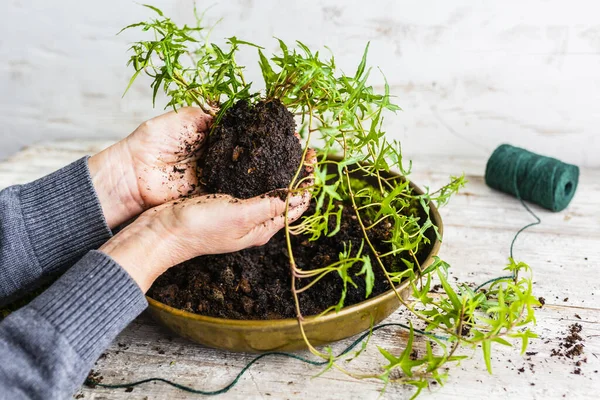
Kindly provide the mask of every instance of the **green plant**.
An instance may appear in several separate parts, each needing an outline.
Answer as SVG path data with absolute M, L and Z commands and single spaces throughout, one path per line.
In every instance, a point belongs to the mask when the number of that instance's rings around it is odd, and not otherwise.
M 197 25 L 180 27 L 154 7 L 146 6 L 155 11 L 156 19 L 127 26 L 151 32 L 153 39 L 134 43 L 129 64 L 135 69 L 128 88 L 141 73 L 150 77 L 154 103 L 161 87 L 169 100 L 166 107 L 196 105 L 215 116 L 217 125 L 223 113 L 237 101 L 245 100 L 251 103 L 264 99 L 277 99 L 301 119 L 300 134 L 305 141 L 305 151 L 311 146 L 319 150 L 313 181 L 309 188 L 316 202 L 315 211 L 295 224 L 285 226 L 291 275 L 311 282 L 297 289 L 297 279 L 292 279 L 299 329 L 304 333 L 298 294 L 311 288 L 314 283 L 328 274 L 337 273 L 344 284 L 339 303 L 324 312 L 335 312 L 342 309 L 348 286 L 356 286 L 355 279 L 365 279 L 365 298 L 370 296 L 373 286 L 374 268 L 381 268 L 402 304 L 425 326 L 426 353 L 415 357 L 413 353 L 415 330 L 411 327 L 404 351 L 397 356 L 384 349 L 379 350 L 387 362 L 381 372 L 365 375 L 355 374 L 339 363 L 329 348 L 322 352 L 312 346 L 305 335 L 306 344 L 314 354 L 329 360 L 327 368 L 336 368 L 356 378 L 376 378 L 386 383 L 395 382 L 416 386 L 416 395 L 433 380 L 443 384 L 446 373 L 442 366 L 465 358 L 457 351 L 462 347 L 482 347 L 487 367 L 491 373 L 491 347 L 493 343 L 510 346 L 513 340 L 521 340 L 524 353 L 529 339 L 536 336 L 526 326 L 535 321 L 533 307 L 539 303 L 532 294 L 531 271 L 528 265 L 510 259 L 507 268 L 512 277 L 495 280 L 487 290 L 474 290 L 465 285 L 452 288 L 447 279 L 448 264 L 438 258 L 430 266 L 419 265 L 418 252 L 430 243 L 428 231 L 440 236 L 429 215 L 430 204 L 444 205 L 465 183 L 464 177 L 451 177 L 450 182 L 439 190 L 421 195 L 414 192 L 406 179 L 384 177 L 390 170 L 397 170 L 407 177 L 412 167 L 404 165 L 400 143 L 388 140 L 382 128 L 384 113 L 400 109 L 392 102 L 387 81 L 380 94 L 367 82 L 372 70 L 367 67 L 368 43 L 354 75 L 347 75 L 337 70 L 333 54 L 326 58 L 299 42 L 292 48 L 279 39 L 280 54 L 267 57 L 260 46 L 232 37 L 228 39 L 224 48 L 208 41 L 209 31 L 202 26 L 202 17 L 196 13 Z M 352 207 L 365 238 L 358 249 L 348 243 L 336 262 L 311 270 L 303 270 L 296 265 L 290 239 L 291 235 L 306 234 L 313 240 L 338 234 L 342 207 Z M 236 63 L 236 55 L 241 46 L 256 47 L 265 87 L 263 91 L 254 91 L 243 75 L 243 67 Z M 373 245 L 368 231 L 384 223 L 390 231 L 389 249 L 384 252 Z M 288 188 L 290 193 L 305 190 L 306 178 L 301 178 L 301 164 Z M 412 289 L 414 302 L 403 301 L 399 291 L 407 287 Z M 376 185 L 369 185 L 350 176 L 357 172 L 372 179 Z M 434 279 L 439 280 L 444 293 L 434 295 L 430 291 Z M 336 228 L 329 232 L 328 221 L 336 220 Z M 341 161 L 333 161 L 330 155 L 341 155 Z

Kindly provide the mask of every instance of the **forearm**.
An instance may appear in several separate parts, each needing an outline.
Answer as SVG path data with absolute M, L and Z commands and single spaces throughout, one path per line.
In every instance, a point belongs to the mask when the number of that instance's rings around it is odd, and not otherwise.
M 88 251 L 98 247 L 112 236 L 105 220 L 87 165 L 87 159 L 83 158 L 45 177 L 28 184 L 10 187 L 0 192 L 0 300 L 26 288 L 30 290 L 41 277 L 60 273 Z
M 0 359 L 12 361 L 0 363 L 0 394 L 12 399 L 25 398 L 29 399 L 68 398 L 83 382 L 94 362 L 111 342 L 147 305 L 143 293 L 127 272 L 105 254 L 94 251 L 89 253 L 68 271 L 47 290 L 28 305 L 7 317 L 0 325 Z

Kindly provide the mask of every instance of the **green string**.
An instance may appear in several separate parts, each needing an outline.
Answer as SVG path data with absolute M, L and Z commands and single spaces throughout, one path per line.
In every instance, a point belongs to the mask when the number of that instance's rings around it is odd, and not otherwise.
M 515 243 L 518 237 L 522 232 L 531 227 L 541 223 L 540 219 L 528 206 L 524 201 L 520 194 L 518 179 L 518 172 L 520 168 L 521 159 L 517 158 L 514 164 L 514 168 L 512 171 L 512 191 L 519 200 L 521 204 L 536 221 L 524 226 L 516 232 L 511 242 L 509 251 L 511 259 L 514 259 L 513 252 Z M 504 160 L 502 150 L 504 146 L 509 146 L 510 145 L 502 145 L 494 152 L 487 165 L 485 178 L 487 183 L 497 181 L 497 177 L 490 176 L 495 171 L 500 171 L 501 169 L 494 164 L 499 161 L 498 159 Z M 496 277 L 489 280 L 476 287 L 475 292 L 489 284 L 508 279 L 516 279 L 515 272 L 511 275 Z M 493 167 L 489 167 L 491 163 Z
M 256 363 L 263 358 L 274 356 L 284 357 L 294 359 L 310 365 L 319 366 L 327 365 L 330 361 L 316 361 L 290 353 L 284 352 L 267 352 L 256 357 L 247 364 L 236 376 L 230 383 L 220 389 L 211 391 L 195 389 L 166 379 L 155 377 L 127 383 L 115 384 L 109 384 L 97 383 L 86 378 L 85 384 L 92 387 L 96 386 L 111 389 L 127 388 L 136 386 L 150 382 L 162 382 L 184 391 L 196 394 L 211 396 L 222 394 L 227 392 L 234 387 L 246 372 Z M 410 330 L 410 326 L 399 323 L 387 323 L 373 327 L 370 331 L 363 334 L 343 350 L 336 358 L 346 355 L 372 333 L 386 327 L 400 327 L 404 329 Z M 446 337 L 436 335 L 413 327 L 413 331 L 420 334 L 429 336 L 438 340 L 447 340 Z
M 511 242 L 510 249 L 510 257 L 513 258 L 513 249 L 518 236 L 527 229 L 541 223 L 540 218 L 530 209 L 525 200 L 533 202 L 554 211 L 559 211 L 565 208 L 571 200 L 577 187 L 579 171 L 578 167 L 564 163 L 555 159 L 538 155 L 522 149 L 508 145 L 502 145 L 497 148 L 488 161 L 486 168 L 485 181 L 491 187 L 513 195 L 518 198 L 522 205 L 536 221 L 524 226 L 516 232 Z M 128 388 L 151 382 L 162 382 L 184 391 L 196 394 L 211 396 L 222 394 L 227 392 L 236 385 L 243 376 L 255 363 L 264 358 L 273 356 L 290 358 L 315 366 L 325 366 L 329 361 L 316 361 L 290 353 L 282 352 L 267 352 L 256 357 L 247 364 L 230 383 L 220 389 L 211 391 L 200 390 L 165 379 L 156 377 L 122 384 L 104 384 L 86 380 L 85 385 L 111 389 Z M 364 333 L 341 352 L 337 357 L 347 354 L 372 333 L 386 327 L 398 327 L 409 330 L 409 326 L 399 323 L 387 323 L 373 327 L 370 332 Z M 514 274 L 491 279 L 476 287 L 475 292 L 489 284 L 503 280 L 516 278 Z M 449 340 L 445 337 L 440 336 L 418 329 L 413 328 L 414 332 L 432 337 L 439 340 Z
M 541 220 L 527 205 L 520 197 L 518 197 L 520 201 L 523 206 L 537 221 L 531 223 L 524 226 L 516 232 L 511 242 L 510 249 L 510 255 L 511 259 L 514 259 L 513 255 L 513 251 L 514 245 L 518 236 L 524 231 L 529 228 L 540 224 Z M 487 285 L 503 280 L 510 279 L 514 280 L 516 277 L 515 272 L 511 275 L 503 276 L 491 279 L 487 281 L 476 287 L 475 292 L 476 292 Z

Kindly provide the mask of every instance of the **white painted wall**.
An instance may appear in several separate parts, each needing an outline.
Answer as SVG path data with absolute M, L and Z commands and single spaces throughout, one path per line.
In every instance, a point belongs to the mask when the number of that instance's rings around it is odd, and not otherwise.
M 600 2 L 552 0 L 424 1 L 341 0 L 311 1 L 219 1 L 209 12 L 209 20 L 224 19 L 215 32 L 215 38 L 234 35 L 275 48 L 274 35 L 287 40 L 299 39 L 311 46 L 330 45 L 344 70 L 353 71 L 367 40 L 372 42 L 371 62 L 383 68 L 404 111 L 386 119 L 389 133 L 403 140 L 405 155 L 449 153 L 464 157 L 487 157 L 498 143 L 508 142 L 585 166 L 600 167 L 600 48 Z M 98 2 L 70 0 L 4 0 L 0 12 L 0 158 L 36 141 L 76 137 L 123 137 L 143 120 L 161 111 L 151 109 L 149 89 L 140 83 L 122 100 L 121 95 L 129 76 L 129 70 L 125 69 L 127 43 L 137 38 L 134 34 L 114 35 L 124 25 L 146 18 L 151 13 L 132 1 L 106 0 Z M 148 0 L 179 21 L 190 21 L 191 1 Z M 256 78 L 257 68 L 250 68 L 249 75 Z M 373 83 L 380 84 L 382 79 L 375 75 Z M 199 3 L 200 9 L 214 2 Z

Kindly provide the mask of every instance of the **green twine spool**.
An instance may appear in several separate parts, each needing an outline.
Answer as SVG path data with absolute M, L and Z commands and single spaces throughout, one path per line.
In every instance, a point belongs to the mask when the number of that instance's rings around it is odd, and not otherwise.
M 526 150 L 506 144 L 502 144 L 496 149 L 488 161 L 486 168 L 485 178 L 486 184 L 490 187 L 515 196 L 520 199 L 532 202 L 555 212 L 563 210 L 567 207 L 574 195 L 578 184 L 579 170 L 577 166 L 565 163 L 554 158 L 539 155 Z

